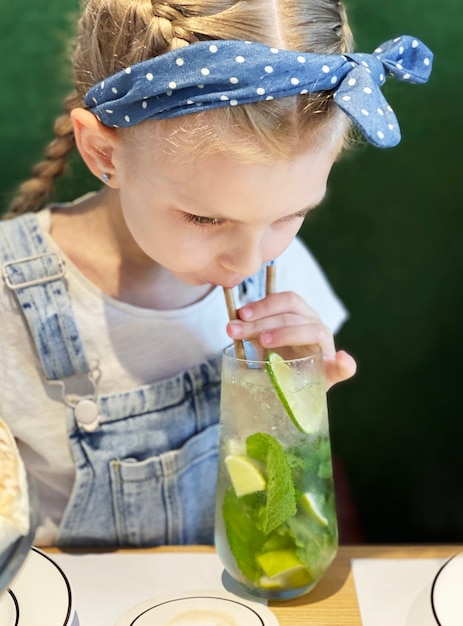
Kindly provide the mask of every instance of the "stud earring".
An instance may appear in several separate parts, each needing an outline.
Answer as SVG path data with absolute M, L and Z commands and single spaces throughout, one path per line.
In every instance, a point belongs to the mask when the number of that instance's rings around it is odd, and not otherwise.
M 102 179 L 105 184 L 107 184 L 108 183 L 110 179 L 110 175 L 108 173 L 104 172 L 101 176 Z

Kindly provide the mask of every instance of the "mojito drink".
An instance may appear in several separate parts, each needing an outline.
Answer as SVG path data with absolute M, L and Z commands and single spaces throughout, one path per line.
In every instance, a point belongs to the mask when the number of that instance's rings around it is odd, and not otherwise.
M 227 572 L 253 594 L 270 599 L 285 599 L 301 595 L 313 588 L 333 560 L 337 549 L 337 532 L 326 399 L 321 354 L 286 362 L 273 352 L 266 362 L 241 361 L 233 357 L 233 349 L 227 349 L 223 360 L 220 440 L 216 510 L 216 548 Z

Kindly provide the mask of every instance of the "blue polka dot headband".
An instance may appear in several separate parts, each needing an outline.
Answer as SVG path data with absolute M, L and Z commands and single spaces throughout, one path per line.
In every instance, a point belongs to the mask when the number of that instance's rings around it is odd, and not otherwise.
M 404 82 L 425 83 L 430 76 L 433 54 L 419 39 L 408 36 L 402 36 L 384 43 L 371 54 L 360 53 L 330 54 L 303 53 L 275 48 L 258 43 L 233 40 L 203 41 L 166 53 L 131 66 L 107 78 L 90 89 L 85 97 L 85 105 L 105 125 L 111 127 L 129 127 L 150 119 L 167 119 L 205 110 L 322 91 L 332 91 L 335 102 L 360 129 L 368 141 L 377 147 L 391 147 L 399 143 L 401 136 L 396 116 L 382 94 L 380 87 L 390 75 Z

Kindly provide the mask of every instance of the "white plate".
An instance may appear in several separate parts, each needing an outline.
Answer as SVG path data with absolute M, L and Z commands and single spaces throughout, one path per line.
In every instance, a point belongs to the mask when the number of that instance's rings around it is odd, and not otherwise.
M 444 564 L 437 574 L 432 585 L 431 598 L 433 612 L 439 626 L 461 626 L 463 622 L 463 552 L 454 556 Z
M 11 590 L 7 589 L 0 596 L 0 624 L 8 626 L 17 626 L 19 623 L 19 609 L 16 598 Z
M 257 602 L 249 601 L 230 593 L 224 592 L 199 591 L 197 592 L 184 594 L 180 596 L 172 595 L 160 596 L 135 607 L 118 620 L 115 626 L 274 626 L 278 626 L 278 622 L 274 614 L 264 605 Z
M 0 626 L 72 626 L 75 615 L 72 593 L 70 583 L 61 568 L 47 555 L 32 547 L 20 570 L 12 581 L 9 589 L 4 591 L 0 596 Z

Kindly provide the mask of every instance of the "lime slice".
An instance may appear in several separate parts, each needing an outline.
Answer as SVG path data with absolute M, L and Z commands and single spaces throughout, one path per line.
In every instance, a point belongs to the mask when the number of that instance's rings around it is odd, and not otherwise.
M 300 587 L 305 587 L 309 585 L 314 581 L 310 573 L 302 564 L 272 577 L 262 576 L 259 581 L 259 587 L 267 589 L 273 589 L 277 590 L 292 589 Z
M 267 371 L 277 394 L 294 424 L 302 432 L 307 433 L 319 431 L 326 416 L 326 396 L 324 386 L 318 383 L 306 384 L 301 387 L 301 382 L 297 380 L 295 370 L 287 364 L 281 356 L 274 352 L 270 352 L 267 361 Z
M 316 519 L 319 524 L 323 526 L 328 526 L 328 519 L 322 512 L 320 504 L 320 499 L 312 493 L 307 492 L 302 495 L 299 501 L 301 507 L 305 513 L 310 515 L 312 518 Z
M 239 497 L 259 491 L 265 490 L 266 486 L 266 482 L 262 474 L 256 464 L 249 457 L 242 455 L 230 455 L 225 458 L 225 465 L 229 474 L 236 496 Z
M 272 589 L 281 589 L 306 586 L 312 582 L 312 577 L 310 573 L 297 557 L 293 551 L 289 550 L 276 550 L 262 554 L 257 557 L 257 561 L 262 568 L 265 575 L 261 577 L 259 583 L 261 587 Z
M 256 557 L 259 564 L 267 576 L 273 577 L 295 567 L 302 565 L 301 561 L 297 557 L 293 550 L 285 549 L 280 549 L 278 550 L 268 551 Z

